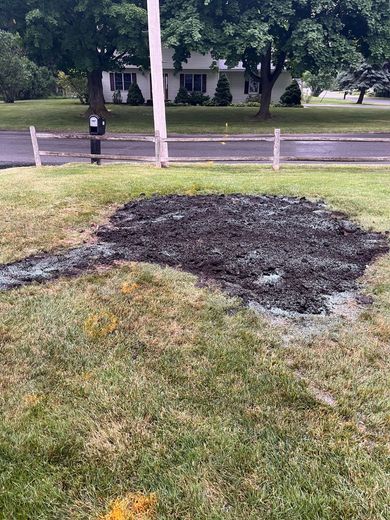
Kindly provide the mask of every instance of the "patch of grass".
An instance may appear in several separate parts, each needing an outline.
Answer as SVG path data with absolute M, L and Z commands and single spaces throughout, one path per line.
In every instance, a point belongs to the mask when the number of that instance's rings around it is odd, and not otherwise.
M 354 110 L 319 106 L 305 109 L 287 108 L 273 108 L 273 119 L 264 123 L 255 118 L 256 108 L 218 107 L 167 107 L 168 130 L 172 133 L 265 133 L 272 132 L 275 127 L 281 128 L 283 132 L 311 133 L 330 132 L 367 132 L 372 131 L 385 132 L 390 130 L 389 110 L 381 108 L 359 109 Z M 12 105 L 0 104 L 0 130 L 26 130 L 30 125 L 34 125 L 40 130 L 48 130 L 87 131 L 87 122 L 84 116 L 85 108 L 74 100 L 49 99 L 45 100 L 18 102 Z M 152 107 L 133 107 L 125 105 L 108 105 L 111 112 L 108 122 L 108 132 L 151 133 L 153 128 Z
M 321 104 L 353 105 L 358 109 L 364 107 L 369 107 L 380 106 L 389 107 L 388 99 L 382 98 L 376 98 L 366 97 L 362 105 L 357 105 L 357 95 L 354 99 L 349 96 L 345 99 L 341 98 L 328 97 L 319 96 L 321 97 L 311 97 L 309 103 L 312 104 L 321 106 Z
M 384 519 L 388 501 L 383 448 L 366 449 L 366 437 L 351 414 L 347 399 L 336 410 L 317 402 L 283 362 L 281 342 L 276 330 L 219 293 L 196 289 L 193 277 L 170 270 L 146 266 L 132 266 L 39 287 L 32 287 L 1 296 L 0 323 L 13 336 L 3 345 L 1 377 L 3 408 L 0 442 L 2 457 L 0 512 L 4 518 L 96 518 L 114 498 L 126 496 L 129 492 L 154 493 L 158 502 L 158 518 L 301 519 Z M 99 310 L 117 317 L 118 325 L 114 332 L 94 338 L 85 333 L 84 322 Z M 140 288 L 130 296 L 120 291 L 124 283 L 138 284 Z M 338 374 L 339 384 L 346 381 Z
M 132 263 L 72 279 L 0 293 L 0 518 L 42 518 L 86 519 L 109 518 L 114 508 L 150 507 L 151 517 L 162 519 L 377 520 L 389 517 L 388 443 L 389 439 L 388 354 L 390 335 L 390 257 L 386 256 L 370 268 L 365 279 L 365 290 L 375 296 L 375 305 L 354 322 L 331 319 L 321 333 L 299 334 L 291 323 L 271 324 L 216 290 L 197 288 L 195 277 L 172 269 Z M 218 166 L 176 167 L 161 172 L 147 167 L 111 166 L 100 168 L 76 165 L 57 168 L 7 170 L 0 175 L 0 230 L 2 259 L 13 259 L 39 249 L 80 242 L 91 225 L 102 220 L 114 206 L 136 196 L 173 193 L 270 193 L 325 198 L 336 208 L 346 210 L 365 226 L 383 230 L 390 229 L 390 179 L 388 168 L 287 168 L 277 175 L 267 168 Z M 330 406 L 320 395 L 332 396 Z

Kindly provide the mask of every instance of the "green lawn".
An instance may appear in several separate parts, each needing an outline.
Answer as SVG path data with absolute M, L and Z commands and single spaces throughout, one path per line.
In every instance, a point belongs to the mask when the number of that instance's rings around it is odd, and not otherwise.
M 199 288 L 193 275 L 156 266 L 129 263 L 72 279 L 0 293 L 0 519 L 80 519 L 131 520 L 135 519 L 238 520 L 386 520 L 390 516 L 389 431 L 390 255 L 370 267 L 364 281 L 366 291 L 376 300 L 356 321 L 331 319 L 320 320 L 320 332 L 302 334 L 302 328 L 291 322 L 270 322 L 214 289 Z M 0 253 L 3 263 L 35 252 L 83 242 L 117 205 L 142 194 L 267 193 L 324 198 L 334 207 L 344 211 L 369 229 L 390 230 L 390 169 L 378 167 L 286 168 L 276 175 L 268 168 L 215 166 L 175 167 L 162 171 L 147 167 L 74 165 L 59 167 L 12 169 L 0 173 Z M 150 505 L 149 514 L 136 514 Z
M 310 101 L 309 102 L 310 104 L 319 105 L 323 104 L 324 105 L 328 104 L 349 105 L 353 104 L 356 105 L 356 101 L 347 98 L 346 100 L 338 98 L 325 97 L 325 99 L 322 95 L 321 97 L 311 97 Z
M 390 109 L 376 108 L 346 109 L 341 108 L 325 107 L 312 107 L 304 109 L 288 108 L 273 108 L 273 120 L 266 122 L 260 122 L 254 118 L 257 108 L 217 107 L 167 107 L 167 113 L 169 132 L 174 133 L 253 133 L 272 132 L 275 127 L 279 127 L 285 132 L 309 133 L 330 132 L 353 132 L 390 131 Z M 74 100 L 47 100 L 18 102 L 13 105 L 0 104 L 0 130 L 26 130 L 29 125 L 34 125 L 40 130 L 71 130 L 86 131 L 87 123 L 83 115 L 85 108 Z M 152 132 L 152 107 L 137 107 L 108 105 L 112 112 L 108 122 L 108 131 L 113 132 L 146 133 Z
M 356 100 L 351 98 L 351 96 L 348 96 L 347 99 L 327 97 L 319 96 L 321 97 L 312 97 L 310 100 L 310 104 L 320 105 L 323 104 L 353 105 L 357 108 L 361 108 L 361 106 L 357 105 Z M 390 108 L 390 106 L 388 103 L 389 100 L 385 98 L 375 98 L 367 96 L 364 100 L 363 107 L 367 106 L 371 108 L 379 105 Z

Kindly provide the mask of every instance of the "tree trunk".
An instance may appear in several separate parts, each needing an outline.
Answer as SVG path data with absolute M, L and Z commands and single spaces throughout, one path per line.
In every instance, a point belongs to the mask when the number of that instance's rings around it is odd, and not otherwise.
M 286 57 L 284 53 L 280 54 L 278 61 L 273 71 L 271 70 L 272 64 L 272 46 L 270 45 L 261 60 L 261 69 L 260 73 L 261 83 L 261 91 L 260 108 L 256 116 L 259 120 L 268 120 L 272 117 L 270 109 L 273 88 L 283 69 Z
M 101 116 L 108 116 L 108 111 L 106 107 L 103 93 L 102 74 L 102 70 L 95 70 L 88 73 L 88 84 L 89 104 L 89 108 L 85 114 L 88 115 L 95 114 Z
M 358 104 L 363 104 L 363 102 L 366 92 L 366 88 L 361 88 L 360 91 L 359 97 L 357 103 Z
M 260 104 L 260 108 L 256 116 L 258 118 L 261 120 L 269 120 L 272 116 L 270 111 L 270 107 L 272 98 L 272 94 L 273 84 L 268 81 L 262 81 L 262 90 Z
M 16 95 L 11 91 L 7 91 L 3 93 L 3 98 L 4 102 L 8 104 L 9 103 L 14 103 L 16 98 Z

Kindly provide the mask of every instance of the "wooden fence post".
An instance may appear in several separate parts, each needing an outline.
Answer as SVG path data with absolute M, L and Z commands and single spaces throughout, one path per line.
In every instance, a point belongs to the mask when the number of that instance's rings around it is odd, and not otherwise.
M 275 129 L 274 134 L 274 141 L 273 162 L 273 170 L 275 171 L 279 171 L 280 169 L 280 154 L 281 130 L 279 129 Z
M 164 157 L 164 159 L 161 166 L 164 168 L 168 168 L 169 166 L 169 147 L 167 139 L 161 138 L 160 143 L 161 141 L 161 151 L 160 153 L 161 157 Z
M 161 141 L 160 132 L 157 130 L 156 129 L 155 136 L 155 161 L 157 169 L 162 167 L 161 156 Z
M 36 134 L 36 130 L 34 126 L 30 126 L 30 133 L 33 150 L 35 163 L 36 167 L 40 167 L 42 164 L 39 151 L 39 146 Z

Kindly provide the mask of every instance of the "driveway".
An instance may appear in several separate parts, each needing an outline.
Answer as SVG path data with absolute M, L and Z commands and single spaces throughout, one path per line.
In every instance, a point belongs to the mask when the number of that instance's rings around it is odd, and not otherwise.
M 360 157 L 364 158 L 389 157 L 390 164 L 390 143 L 332 142 L 282 142 L 281 156 L 294 156 L 305 157 L 316 156 L 324 157 L 325 162 L 336 156 L 346 158 L 346 162 Z M 233 156 L 242 158 L 256 156 L 271 156 L 273 147 L 272 142 L 241 142 L 225 143 L 223 135 L 220 142 L 197 142 L 169 143 L 170 156 L 179 158 L 190 157 L 198 157 L 205 160 Z M 0 167 L 33 164 L 33 155 L 29 132 L 1 131 L 0 136 Z M 146 142 L 102 142 L 102 153 L 131 156 L 154 155 L 154 144 Z M 41 149 L 52 151 L 75 151 L 89 153 L 89 141 L 72 140 L 47 139 L 39 141 Z M 69 162 L 89 162 L 89 159 L 48 157 L 43 159 L 43 163 L 50 164 L 61 164 Z M 374 134 L 355 134 L 359 137 L 390 137 L 390 134 Z M 353 134 L 331 134 L 333 135 L 352 137 Z

